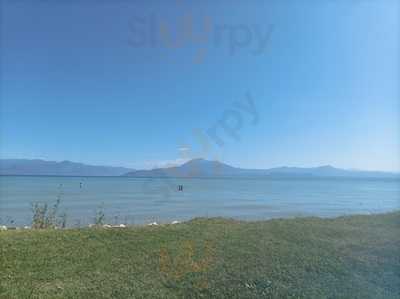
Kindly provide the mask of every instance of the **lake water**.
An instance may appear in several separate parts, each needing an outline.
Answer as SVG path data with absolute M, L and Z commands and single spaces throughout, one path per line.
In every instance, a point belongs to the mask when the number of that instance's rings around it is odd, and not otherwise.
M 161 223 L 176 220 L 185 220 L 195 217 L 204 216 L 208 217 L 219 216 L 230 217 L 247 220 L 255 220 L 282 217 L 307 216 L 311 215 L 325 217 L 353 214 L 381 213 L 400 209 L 400 180 L 382 179 L 274 178 L 252 179 L 160 179 L 117 177 L 42 177 L 20 176 L 1 176 L 0 181 L 0 224 L 29 225 L 32 217 L 31 204 L 35 202 L 43 202 L 54 203 L 59 195 L 61 199 L 61 211 L 66 211 L 69 226 L 91 224 L 97 208 L 103 207 L 108 222 L 140 224 L 156 221 Z M 179 192 L 177 186 L 183 184 L 183 191 Z

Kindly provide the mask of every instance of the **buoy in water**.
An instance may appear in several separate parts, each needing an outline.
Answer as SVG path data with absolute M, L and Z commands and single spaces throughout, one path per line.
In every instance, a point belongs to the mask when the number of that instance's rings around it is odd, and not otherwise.
M 183 185 L 178 185 L 178 191 L 183 191 Z

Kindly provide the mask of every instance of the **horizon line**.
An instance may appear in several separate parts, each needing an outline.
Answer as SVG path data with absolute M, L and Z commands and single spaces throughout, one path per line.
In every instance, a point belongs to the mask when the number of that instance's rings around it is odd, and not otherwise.
M 400 170 L 383 170 L 371 169 L 349 168 L 345 168 L 333 166 L 332 164 L 326 164 L 315 166 L 289 166 L 285 165 L 270 167 L 262 168 L 244 167 L 232 165 L 222 161 L 218 160 L 214 160 L 203 158 L 197 158 L 187 159 L 180 163 L 167 163 L 163 166 L 157 166 L 150 168 L 138 168 L 126 166 L 118 166 L 114 165 L 83 162 L 79 161 L 65 160 L 48 160 L 44 158 L 0 158 L 0 162 L 2 160 L 17 160 L 38 161 L 60 163 L 66 162 L 79 164 L 83 164 L 87 166 L 104 167 L 125 168 L 132 171 L 152 170 L 157 169 L 164 169 L 174 167 L 179 167 L 191 161 L 196 160 L 203 160 L 211 162 L 216 162 L 224 164 L 231 167 L 243 169 L 248 170 L 269 170 L 277 168 L 313 168 L 330 167 L 343 170 L 352 171 L 375 172 L 380 172 L 396 174 L 400 174 Z

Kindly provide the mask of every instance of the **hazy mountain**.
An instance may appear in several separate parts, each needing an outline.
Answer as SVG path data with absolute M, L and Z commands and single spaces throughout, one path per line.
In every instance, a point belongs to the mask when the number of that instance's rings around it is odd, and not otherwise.
M 310 168 L 288 167 L 284 167 L 274 168 L 266 170 L 269 175 L 275 175 L 280 176 L 284 175 L 293 176 L 304 176 L 327 177 L 378 177 L 400 177 L 400 174 L 396 173 L 376 171 L 349 170 L 332 167 L 329 165 L 323 166 Z
M 68 161 L 57 162 L 53 161 L 18 159 L 0 159 L 0 175 L 48 175 L 71 176 L 115 176 L 150 177 L 255 177 L 348 177 L 368 177 L 387 178 L 400 177 L 399 173 L 395 173 L 372 171 L 347 170 L 326 166 L 309 168 L 289 167 L 282 167 L 267 169 L 248 169 L 238 168 L 216 161 L 211 161 L 203 159 L 195 159 L 176 167 L 162 168 L 158 168 L 150 170 L 137 170 L 121 167 L 99 166 L 88 165 L 81 163 L 76 163 Z
M 202 159 L 194 159 L 180 166 L 165 168 L 158 168 L 150 170 L 139 170 L 126 173 L 125 176 L 140 177 L 258 177 L 262 176 L 269 177 L 350 177 L 399 177 L 399 174 L 386 172 L 370 171 L 363 171 L 347 170 L 331 167 L 333 166 L 325 166 L 309 168 L 289 167 L 283 167 L 267 169 L 246 169 L 233 167 L 217 161 L 210 161 Z
M 37 159 L 33 160 L 23 159 L 0 159 L 0 175 L 48 175 L 71 176 L 118 176 L 134 170 L 132 169 L 121 167 L 97 166 L 88 165 L 80 163 L 76 163 L 68 161 L 57 162 L 53 161 L 46 161 Z
M 162 177 L 166 176 L 177 177 L 202 177 L 223 176 L 235 174 L 241 170 L 217 161 L 210 161 L 202 159 L 195 159 L 176 167 L 162 168 L 158 168 L 150 170 L 139 170 L 127 173 L 126 176 L 143 177 Z

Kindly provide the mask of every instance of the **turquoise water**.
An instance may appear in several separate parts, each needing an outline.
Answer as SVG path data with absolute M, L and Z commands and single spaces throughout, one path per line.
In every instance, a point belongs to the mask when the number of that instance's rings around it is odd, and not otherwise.
M 62 197 L 61 210 L 66 212 L 69 226 L 92 223 L 96 209 L 102 206 L 109 222 L 139 224 L 155 221 L 163 223 L 175 220 L 184 220 L 200 216 L 221 216 L 249 220 L 266 219 L 280 217 L 307 216 L 311 215 L 327 217 L 351 214 L 381 213 L 400 209 L 400 181 L 391 179 L 322 179 L 311 178 L 217 179 L 159 179 L 116 177 L 46 177 L 2 176 L 0 180 L 0 224 L 29 225 L 31 220 L 31 203 L 36 202 L 45 202 L 54 203 L 58 196 Z M 185 186 L 182 192 L 176 191 L 179 184 Z

